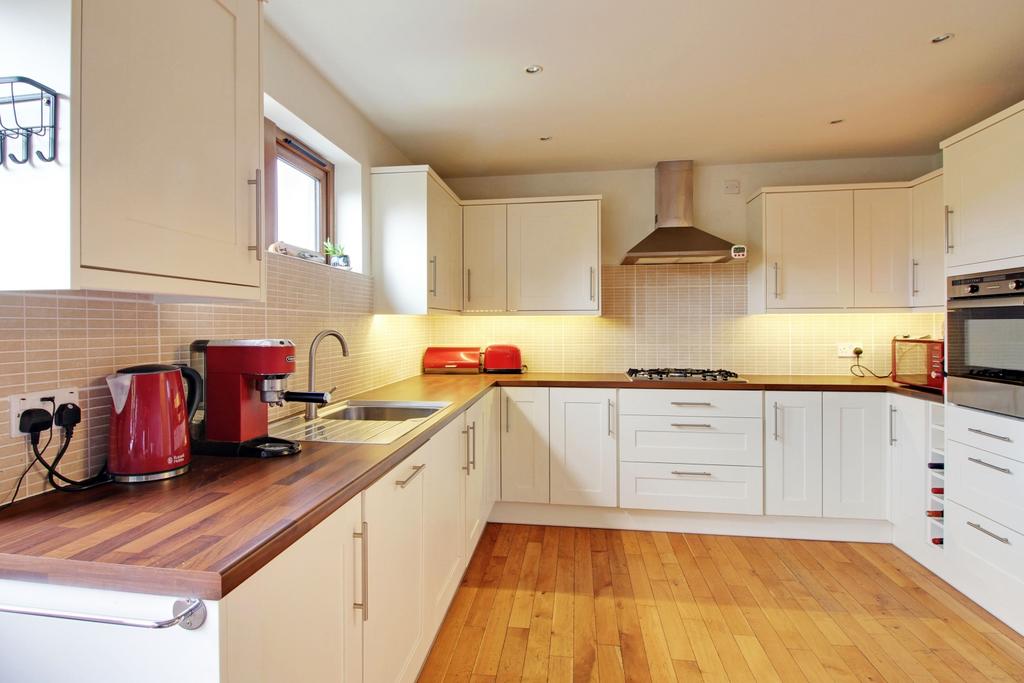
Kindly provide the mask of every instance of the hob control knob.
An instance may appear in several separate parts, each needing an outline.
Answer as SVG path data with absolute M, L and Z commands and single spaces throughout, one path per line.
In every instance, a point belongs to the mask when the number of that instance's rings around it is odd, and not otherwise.
M 977 293 L 981 290 L 980 289 L 979 285 L 975 284 L 972 284 L 968 286 L 968 293 L 975 294 L 973 293 Z
M 1008 284 L 1010 290 L 1019 290 L 1024 289 L 1024 280 L 1016 280 Z

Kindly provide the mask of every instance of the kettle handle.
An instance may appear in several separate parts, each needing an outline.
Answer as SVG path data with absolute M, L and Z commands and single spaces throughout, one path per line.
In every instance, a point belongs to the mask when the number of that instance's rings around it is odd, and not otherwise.
M 201 375 L 197 371 L 190 367 L 182 365 L 178 367 L 187 386 L 187 396 L 186 400 L 188 408 L 188 421 L 191 422 L 199 406 L 203 391 L 203 381 Z

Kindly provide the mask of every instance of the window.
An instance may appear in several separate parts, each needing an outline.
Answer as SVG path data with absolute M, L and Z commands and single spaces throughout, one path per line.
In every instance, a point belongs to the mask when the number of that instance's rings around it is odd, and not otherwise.
M 334 165 L 301 141 L 279 129 L 272 121 L 265 120 L 265 151 L 267 219 L 267 243 L 282 242 L 301 249 L 318 252 L 322 251 L 325 240 L 336 241 L 334 222 Z

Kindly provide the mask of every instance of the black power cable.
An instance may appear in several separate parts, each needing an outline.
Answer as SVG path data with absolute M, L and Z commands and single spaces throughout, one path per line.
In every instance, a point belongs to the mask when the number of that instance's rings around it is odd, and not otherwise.
M 856 359 L 855 363 L 850 367 L 850 371 L 854 376 L 862 378 L 867 377 L 866 373 L 867 373 L 878 379 L 884 379 L 888 378 L 892 375 L 892 371 L 884 375 L 879 375 L 869 368 L 861 364 L 860 359 L 864 350 L 857 346 L 853 351 Z

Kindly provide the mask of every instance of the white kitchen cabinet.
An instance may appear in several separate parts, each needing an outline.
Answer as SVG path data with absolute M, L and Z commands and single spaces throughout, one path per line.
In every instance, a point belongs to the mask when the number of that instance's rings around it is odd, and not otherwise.
M 763 515 L 763 468 L 749 467 L 622 462 L 620 466 L 620 507 L 629 509 L 742 514 Z
M 822 445 L 822 392 L 795 392 L 768 391 L 765 396 L 765 514 L 822 517 L 823 456 Z
M 969 266 L 966 270 L 987 270 L 979 264 L 998 260 L 1024 256 L 1024 232 L 1021 228 L 1021 217 L 1024 213 L 1024 171 L 1020 163 L 1024 150 L 1024 102 L 1021 102 L 942 142 L 944 173 L 943 189 L 948 210 L 948 235 L 946 264 L 950 268 Z
M 944 261 L 945 257 L 943 185 L 943 171 L 924 176 L 926 179 L 914 185 L 911 192 L 913 210 L 912 239 L 911 305 L 915 307 L 944 307 L 947 299 Z
M 919 561 L 927 558 L 930 551 L 927 532 L 928 519 L 924 513 L 929 508 L 928 493 L 928 454 L 927 431 L 929 427 L 928 409 L 930 405 L 925 400 L 892 394 L 889 398 L 889 435 L 892 479 L 890 520 L 893 526 L 893 544 Z
M 363 634 L 363 680 L 403 683 L 414 680 L 433 634 L 426 631 L 425 607 L 427 603 L 424 578 L 425 526 L 429 523 L 424 518 L 424 469 L 428 463 L 418 450 L 364 492 L 363 498 L 367 533 L 363 540 L 367 547 L 368 561 L 367 592 L 362 599 L 367 611 Z
M 888 478 L 889 471 L 886 414 L 887 394 L 879 392 L 825 392 L 823 398 L 823 516 L 828 517 L 867 519 L 888 519 Z
M 430 311 L 459 311 L 462 303 L 462 208 L 458 198 L 429 167 L 425 166 L 375 167 L 371 173 L 375 313 L 424 314 Z
M 579 201 L 555 201 L 509 204 L 507 210 L 508 280 L 508 307 L 510 311 L 527 312 L 596 312 L 600 310 L 600 199 Z
M 479 454 L 478 462 L 484 465 L 486 477 L 485 520 L 489 517 L 495 503 L 500 499 L 501 493 L 501 405 L 502 401 L 501 390 L 493 387 L 482 400 L 484 404 L 483 412 L 484 426 L 476 431 L 481 450 Z
M 486 453 L 487 430 L 495 427 L 487 424 L 490 392 L 467 409 L 465 416 L 465 429 L 463 433 L 464 455 L 460 470 L 463 477 L 465 492 L 464 531 L 468 558 L 482 535 L 490 510 L 489 495 L 490 464 Z
M 695 463 L 762 467 L 763 461 L 762 418 L 662 416 L 658 415 L 622 415 L 619 421 L 620 441 L 620 460 L 638 462 Z
M 854 243 L 853 192 L 848 190 L 835 191 L 768 194 L 765 203 L 764 241 L 768 283 L 767 309 L 842 308 L 854 306 Z
M 124 3 L 117 0 L 88 0 L 67 4 L 69 16 L 49 17 L 59 3 L 26 4 L 24 21 L 53 28 L 45 32 L 11 30 L 24 38 L 7 37 L 0 48 L 0 62 L 73 97 L 60 101 L 58 161 L 50 164 L 36 160 L 14 169 L 9 161 L 0 197 L 8 230 L 7 256 L 0 259 L 0 289 L 93 289 L 257 299 L 262 295 L 262 239 L 258 234 L 262 186 L 256 182 L 262 166 L 262 91 L 260 75 L 261 3 L 244 0 L 189 0 L 171 3 Z M 38 66 L 24 61 L 45 54 Z
M 439 628 L 449 604 L 457 589 L 467 562 L 466 526 L 466 469 L 472 447 L 467 441 L 466 417 L 463 413 L 443 428 L 418 450 L 414 457 L 425 465 L 422 474 L 423 497 L 424 595 L 426 602 L 424 610 L 426 641 L 431 641 L 433 633 Z
M 463 310 L 467 312 L 505 312 L 508 305 L 507 297 L 506 236 L 507 221 L 506 216 L 507 208 L 505 204 L 464 205 L 463 210 L 464 297 Z
M 551 388 L 550 393 L 550 502 L 559 504 L 615 507 L 617 502 L 616 412 L 615 389 Z
M 501 457 L 501 501 L 548 503 L 550 499 L 549 474 L 550 459 L 549 452 L 549 389 L 533 387 L 501 387 L 501 405 L 502 421 L 500 449 Z
M 855 190 L 853 194 L 854 238 L 854 300 L 853 305 L 860 308 L 908 307 L 911 303 L 911 270 L 912 196 L 909 188 Z

